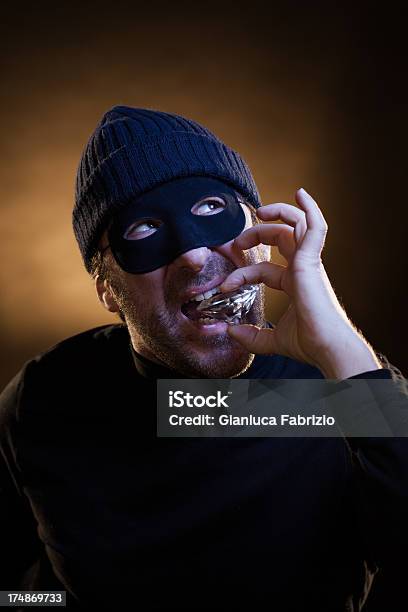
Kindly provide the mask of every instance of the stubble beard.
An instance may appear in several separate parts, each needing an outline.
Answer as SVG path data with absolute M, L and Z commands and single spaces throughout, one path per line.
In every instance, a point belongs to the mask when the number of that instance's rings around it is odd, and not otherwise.
M 164 289 L 165 306 L 160 309 L 146 308 L 146 299 L 125 283 L 123 277 L 119 274 L 110 279 L 111 285 L 115 292 L 115 296 L 125 319 L 134 347 L 143 355 L 150 356 L 163 365 L 180 373 L 182 377 L 201 378 L 232 378 L 244 373 L 253 362 L 254 355 L 249 353 L 226 333 L 214 335 L 202 335 L 193 340 L 179 333 L 179 314 L 180 304 L 177 299 L 181 292 L 191 286 L 204 284 L 219 275 L 225 277 L 236 268 L 232 263 L 224 259 L 213 258 L 205 267 L 204 271 L 198 274 L 186 271 L 172 281 L 171 286 Z M 262 286 L 247 317 L 249 323 L 259 326 L 264 325 L 265 300 Z M 247 266 L 260 260 L 250 251 L 246 253 Z

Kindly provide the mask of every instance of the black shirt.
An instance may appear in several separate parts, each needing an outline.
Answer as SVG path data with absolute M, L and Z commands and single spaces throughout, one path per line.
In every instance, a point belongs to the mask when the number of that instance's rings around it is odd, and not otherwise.
M 67 590 L 68 607 L 153 610 L 182 609 L 250 609 L 334 611 L 357 610 L 371 577 L 378 567 L 399 568 L 397 555 L 407 544 L 408 453 L 406 439 L 355 439 L 351 442 L 338 438 L 157 438 L 156 433 L 156 378 L 184 377 L 135 354 L 125 326 L 109 325 L 87 331 L 62 342 L 26 364 L 1 395 L 0 410 L 1 528 L 0 589 Z M 285 357 L 257 355 L 243 378 L 323 378 L 320 370 Z M 387 369 L 364 373 L 360 377 L 392 377 Z

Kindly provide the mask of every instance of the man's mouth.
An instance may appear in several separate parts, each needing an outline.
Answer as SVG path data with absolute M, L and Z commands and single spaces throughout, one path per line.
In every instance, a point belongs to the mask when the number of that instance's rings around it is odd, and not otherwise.
M 198 325 L 213 325 L 220 323 L 235 325 L 248 322 L 247 315 L 254 300 L 255 296 L 249 298 L 248 304 L 248 290 L 239 290 L 238 294 L 235 292 L 234 298 L 240 300 L 242 306 L 247 301 L 248 307 L 243 306 L 243 313 L 237 304 L 232 305 L 228 294 L 222 294 L 220 290 L 220 284 L 200 293 L 196 292 L 190 299 L 181 305 L 181 313 L 188 319 Z
M 206 328 L 214 333 L 218 330 L 225 334 L 228 325 L 251 323 L 251 310 L 260 288 L 258 284 L 245 284 L 225 293 L 219 290 L 226 277 L 218 276 L 211 281 L 200 286 L 191 287 L 180 296 L 180 313 L 184 320 L 191 322 L 194 326 L 201 329 Z
M 209 325 L 217 323 L 219 320 L 212 317 L 204 316 L 202 314 L 197 308 L 200 303 L 204 300 L 208 299 L 214 295 L 220 294 L 219 285 L 215 287 L 201 293 L 197 293 L 189 300 L 183 303 L 181 307 L 181 311 L 186 317 L 192 321 L 197 322 L 204 325 Z

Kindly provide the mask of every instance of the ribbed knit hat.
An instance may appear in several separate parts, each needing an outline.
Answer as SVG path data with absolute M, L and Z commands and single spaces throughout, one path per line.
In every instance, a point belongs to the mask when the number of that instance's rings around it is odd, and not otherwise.
M 97 249 L 100 238 L 113 213 L 139 196 L 157 186 L 173 179 L 195 175 L 215 177 L 231 185 L 256 207 L 260 206 L 259 194 L 250 170 L 240 155 L 222 142 L 206 128 L 194 121 L 175 114 L 150 109 L 116 106 L 105 113 L 89 140 L 82 154 L 77 173 L 76 183 L 75 206 L 73 212 L 73 228 L 87 271 L 91 272 L 91 260 Z

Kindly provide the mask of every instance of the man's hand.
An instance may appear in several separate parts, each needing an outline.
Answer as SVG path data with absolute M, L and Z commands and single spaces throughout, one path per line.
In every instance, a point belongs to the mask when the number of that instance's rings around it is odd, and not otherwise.
M 258 217 L 263 221 L 281 220 L 285 223 L 274 223 L 260 224 L 246 230 L 234 240 L 234 247 L 245 250 L 260 244 L 277 246 L 281 254 L 287 262 L 287 266 L 264 262 L 237 269 L 227 277 L 221 287 L 221 291 L 228 291 L 247 283 L 263 283 L 272 288 L 284 291 L 291 298 L 288 308 L 273 329 L 259 329 L 252 325 L 229 326 L 228 333 L 251 352 L 256 353 L 285 355 L 318 367 L 327 378 L 344 378 L 382 367 L 373 350 L 351 323 L 335 294 L 322 263 L 321 256 L 327 231 L 327 224 L 316 202 L 303 188 L 296 191 L 296 201 L 300 208 L 284 203 L 266 205 L 257 210 Z

